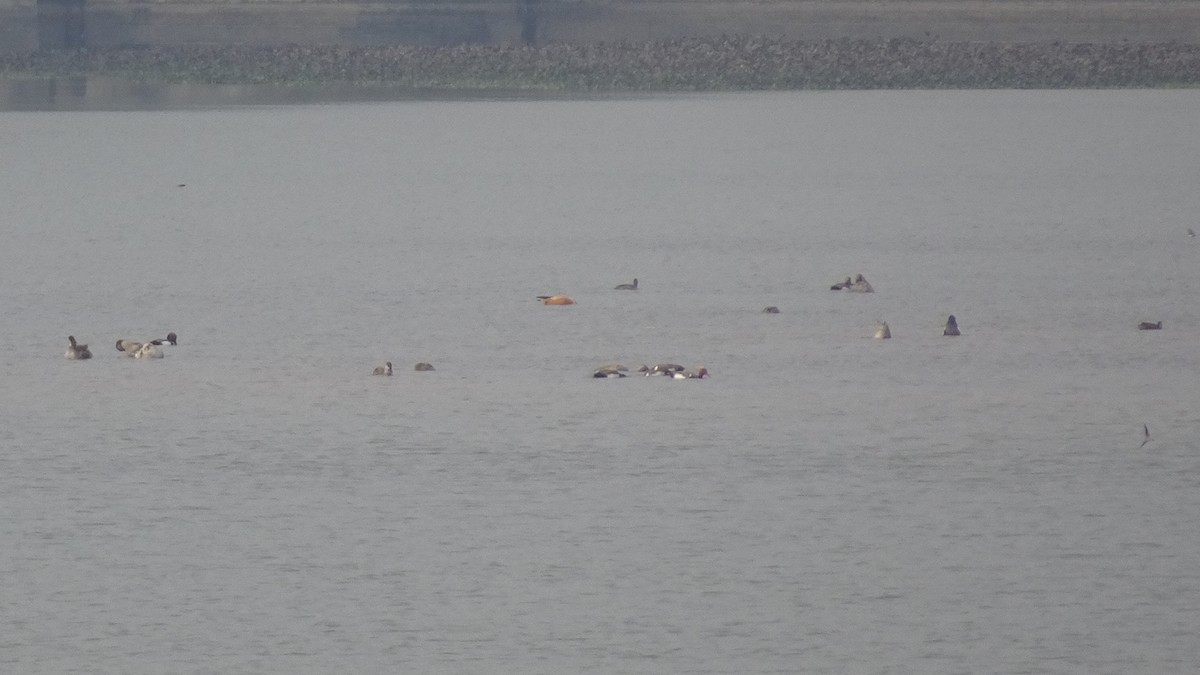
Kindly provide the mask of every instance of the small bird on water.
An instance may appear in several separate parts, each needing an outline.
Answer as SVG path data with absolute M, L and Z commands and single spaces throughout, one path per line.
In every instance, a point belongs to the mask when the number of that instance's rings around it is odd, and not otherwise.
M 1144 439 L 1142 443 L 1138 448 L 1144 447 L 1151 439 L 1150 433 L 1148 429 L 1148 425 L 1144 424 L 1143 426 L 1144 432 Z

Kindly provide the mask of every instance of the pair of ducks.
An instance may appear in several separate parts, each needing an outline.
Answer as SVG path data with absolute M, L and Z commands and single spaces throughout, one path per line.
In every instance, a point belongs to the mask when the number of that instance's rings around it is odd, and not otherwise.
M 536 296 L 536 299 L 540 301 L 545 305 L 573 305 L 577 303 L 567 295 L 544 295 Z M 634 278 L 632 283 L 623 283 L 614 287 L 615 290 L 638 290 L 638 279 Z
M 834 284 L 829 288 L 832 290 L 845 290 L 853 292 L 874 293 L 873 287 L 867 281 L 862 274 L 858 274 L 852 282 L 851 277 L 846 277 L 845 281 Z
M 177 335 L 172 331 L 163 339 L 156 339 L 145 342 L 123 339 L 116 340 L 116 350 L 125 353 L 129 356 L 140 359 L 153 358 L 163 358 L 164 354 L 159 347 L 165 343 L 177 347 Z
M 393 366 L 392 362 L 386 362 L 384 366 L 379 366 L 374 369 L 372 373 L 373 376 L 393 376 Z M 435 369 L 432 364 L 425 362 L 420 362 L 414 365 L 414 371 L 424 372 L 436 370 Z
M 652 367 L 643 364 L 637 371 L 647 376 L 665 376 L 674 379 L 703 379 L 710 374 L 705 367 L 701 367 L 695 372 L 685 370 L 683 366 L 677 364 L 663 363 Z M 627 368 L 619 364 L 609 364 L 597 368 L 593 374 L 593 378 L 617 378 L 626 377 Z
M 116 342 L 116 349 L 136 358 L 162 358 L 163 354 L 159 347 L 165 342 L 171 345 L 177 345 L 177 334 L 171 331 L 165 339 L 156 339 L 145 343 L 123 339 Z M 79 344 L 72 334 L 68 339 L 69 345 L 64 355 L 66 359 L 75 360 L 89 359 L 93 356 L 87 344 Z
M 943 336 L 961 336 L 957 323 L 955 315 L 949 315 L 948 319 L 944 326 Z M 879 339 L 889 339 L 892 337 L 890 328 L 886 322 L 879 322 L 876 327 L 874 338 Z

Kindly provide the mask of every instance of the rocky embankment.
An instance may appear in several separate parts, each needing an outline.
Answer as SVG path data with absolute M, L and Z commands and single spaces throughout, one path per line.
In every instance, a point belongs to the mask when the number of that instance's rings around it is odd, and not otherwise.
M 381 83 L 419 88 L 477 88 L 588 91 L 692 91 L 715 90 L 933 88 L 1105 88 L 1192 87 L 1200 85 L 1200 45 L 1171 43 L 1150 44 L 1127 42 L 1107 44 L 1034 43 L 1018 44 L 900 39 L 848 39 L 804 41 L 750 37 L 715 38 L 593 44 L 554 44 L 545 46 L 369 47 L 194 47 L 79 50 L 0 55 L 0 77 L 49 77 L 112 76 L 141 81 L 223 83 Z

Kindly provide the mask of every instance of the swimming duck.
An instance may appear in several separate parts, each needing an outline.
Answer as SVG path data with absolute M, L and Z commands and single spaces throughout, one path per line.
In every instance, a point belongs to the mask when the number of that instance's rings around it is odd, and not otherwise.
M 594 371 L 593 378 L 623 378 L 627 376 L 624 371 L 628 370 L 623 366 L 614 364 L 614 365 L 601 366 Z
M 849 289 L 853 284 L 852 279 L 848 276 L 845 281 L 833 284 L 830 288 L 830 290 L 840 290 Z
M 434 371 L 435 369 L 433 365 L 427 362 L 418 362 L 414 367 L 415 371 L 425 372 L 430 371 Z
M 116 342 L 116 350 L 123 352 L 132 357 L 142 346 L 142 342 L 125 339 L 118 339 Z
M 887 322 L 879 322 L 876 327 L 874 338 L 879 339 L 889 339 L 892 337 L 890 329 Z
M 618 285 L 613 288 L 616 290 L 638 290 L 638 279 L 634 277 L 632 284 L 623 283 Z
M 695 372 L 681 370 L 672 372 L 670 376 L 674 379 L 703 379 L 709 374 L 706 368 L 702 367 Z
M 567 296 L 563 295 L 554 295 L 550 296 L 536 296 L 545 305 L 571 305 L 576 304 L 574 300 Z
M 869 282 L 864 278 L 862 274 L 857 274 L 854 283 L 847 289 L 853 292 L 872 293 L 874 292 L 873 288 Z
M 948 336 L 959 336 L 960 332 L 954 315 L 949 315 L 947 322 L 946 322 L 943 335 Z
M 386 362 L 385 366 L 379 366 L 374 369 L 372 373 L 373 376 L 393 376 L 393 366 L 391 361 Z
M 132 353 L 133 358 L 144 359 L 150 358 L 155 359 L 165 357 L 162 351 L 158 346 L 162 341 L 153 341 L 142 344 L 136 351 Z
M 1148 322 L 1143 322 L 1138 325 L 1139 330 L 1162 330 L 1162 320 L 1154 323 Z
M 780 309 L 776 306 L 768 306 L 762 310 L 762 313 L 775 314 L 780 314 Z
M 69 345 L 64 355 L 66 359 L 75 360 L 83 360 L 93 358 L 87 344 L 77 344 L 76 340 L 74 336 L 68 336 Z
M 639 368 L 637 372 L 641 372 L 648 376 L 668 376 L 675 372 L 684 370 L 683 366 L 677 364 L 665 363 L 660 363 L 652 368 L 648 366 L 644 365 Z

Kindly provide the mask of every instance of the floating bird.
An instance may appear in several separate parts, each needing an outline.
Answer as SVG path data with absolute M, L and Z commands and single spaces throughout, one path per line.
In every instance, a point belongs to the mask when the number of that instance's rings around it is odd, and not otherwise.
M 76 340 L 74 336 L 68 336 L 69 345 L 64 355 L 66 359 L 75 360 L 83 360 L 93 358 L 87 344 L 77 344 Z
M 616 290 L 638 290 L 638 279 L 634 277 L 632 284 L 623 283 L 618 285 L 613 288 Z
M 427 362 L 419 362 L 414 366 L 414 370 L 421 372 L 434 371 L 435 369 L 433 365 Z
M 644 365 L 637 370 L 647 376 L 667 376 L 671 375 L 675 372 L 685 370 L 682 365 L 667 363 L 660 363 L 652 368 Z
M 386 362 L 385 366 L 379 366 L 374 369 L 372 373 L 373 376 L 393 376 L 393 366 L 391 361 Z
M 1139 448 L 1143 447 L 1150 442 L 1151 438 L 1150 433 L 1148 429 L 1148 425 L 1144 424 L 1143 426 L 1144 430 L 1144 440 Z
M 709 375 L 709 373 L 706 368 L 702 367 L 695 372 L 681 370 L 673 371 L 671 374 L 672 379 L 702 379 Z
M 853 284 L 851 277 L 847 276 L 845 281 L 833 284 L 830 288 L 830 290 L 842 290 L 849 289 Z
M 874 293 L 874 290 L 870 283 L 864 278 L 862 274 L 857 274 L 854 283 L 847 289 L 853 292 L 870 293 Z
M 780 314 L 780 309 L 776 306 L 768 306 L 763 309 L 761 313 L 776 314 Z
M 943 335 L 948 336 L 960 336 L 960 332 L 954 315 L 949 315 L 948 319 L 945 325 Z
M 554 295 L 550 296 L 537 296 L 537 299 L 541 301 L 545 305 L 572 305 L 576 304 L 574 300 L 567 296 L 563 295 Z
M 618 364 L 612 364 L 599 367 L 593 373 L 593 378 L 623 378 L 627 376 L 625 372 L 628 369 Z
M 879 339 L 889 339 L 892 337 L 890 329 L 887 322 L 879 322 L 876 327 L 876 330 L 874 334 L 874 338 Z
M 149 358 L 154 359 L 163 358 L 164 354 L 159 347 L 162 341 L 152 341 L 143 344 L 135 351 L 131 354 L 134 358 L 141 359 L 145 359 Z
M 1190 237 L 1194 238 L 1196 235 L 1193 229 L 1192 228 L 1188 228 L 1187 232 L 1189 236 Z
M 1162 320 L 1154 323 L 1148 322 L 1141 322 L 1138 326 L 1139 330 L 1162 330 Z

